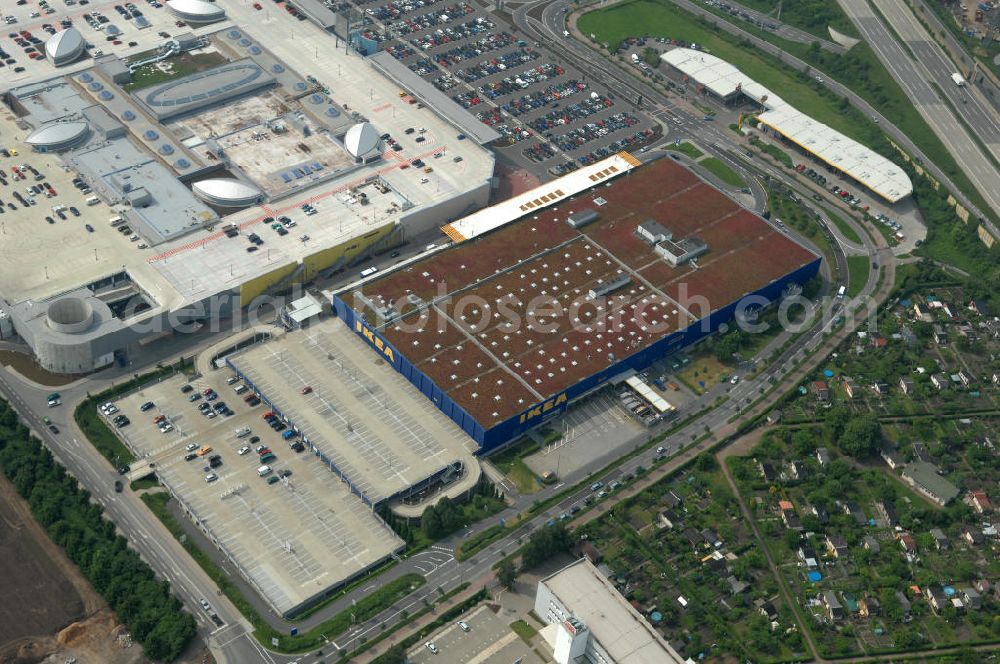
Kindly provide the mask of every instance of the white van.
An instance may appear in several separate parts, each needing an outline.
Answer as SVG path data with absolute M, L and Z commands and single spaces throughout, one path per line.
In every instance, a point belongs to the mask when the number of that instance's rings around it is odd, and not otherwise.
M 86 203 L 88 206 L 92 206 L 96 205 L 100 203 L 100 199 L 96 196 L 90 196 L 90 197 L 86 199 Z
M 109 223 L 113 228 L 118 227 L 124 224 L 125 222 L 124 218 L 119 215 L 115 215 L 109 219 Z
M 243 427 L 234 431 L 234 435 L 238 438 L 243 438 L 249 435 L 251 431 L 249 427 Z
M 238 384 L 234 389 L 235 393 L 238 394 L 242 394 L 248 391 L 248 387 L 244 384 Z
M 272 468 L 268 465 L 264 465 L 257 468 L 257 473 L 259 477 L 264 477 L 268 475 L 272 472 Z
M 372 266 L 365 269 L 360 272 L 360 278 L 366 278 L 378 272 L 379 271 L 377 267 Z

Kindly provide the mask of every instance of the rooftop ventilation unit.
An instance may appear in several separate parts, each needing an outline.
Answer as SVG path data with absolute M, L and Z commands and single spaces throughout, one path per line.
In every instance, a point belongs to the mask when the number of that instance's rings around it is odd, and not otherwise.
M 574 229 L 578 229 L 596 221 L 600 218 L 599 214 L 594 210 L 589 208 L 572 214 L 567 218 L 567 224 Z
M 593 288 L 589 290 L 587 298 L 591 300 L 608 295 L 613 292 L 627 285 L 631 282 L 631 276 L 626 273 L 622 273 L 604 282 L 597 285 Z

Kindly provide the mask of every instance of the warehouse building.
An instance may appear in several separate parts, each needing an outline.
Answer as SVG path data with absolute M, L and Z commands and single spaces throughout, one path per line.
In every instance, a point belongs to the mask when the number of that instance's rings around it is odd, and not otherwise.
M 443 227 L 443 231 L 458 245 L 334 296 L 336 314 L 488 452 L 564 411 L 568 404 L 608 384 L 620 383 L 660 358 L 698 341 L 741 312 L 768 304 L 812 278 L 819 270 L 820 258 L 722 194 L 677 163 L 666 159 L 644 166 L 628 153 L 621 153 Z
M 902 168 L 876 152 L 801 112 L 772 91 L 750 78 L 730 63 L 702 51 L 677 47 L 660 55 L 662 61 L 696 84 L 700 91 L 726 104 L 734 104 L 748 99 L 759 105 L 760 111 L 756 117 L 761 125 L 841 173 L 849 177 L 890 203 L 895 203 L 912 194 L 912 184 Z

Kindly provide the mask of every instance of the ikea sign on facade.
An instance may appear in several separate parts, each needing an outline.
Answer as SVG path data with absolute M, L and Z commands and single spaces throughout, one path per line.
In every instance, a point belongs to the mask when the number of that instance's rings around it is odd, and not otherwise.
M 355 318 L 355 331 L 384 356 L 389 362 L 394 363 L 395 359 L 392 347 L 388 344 L 372 330 L 367 326 L 363 324 L 360 318 Z

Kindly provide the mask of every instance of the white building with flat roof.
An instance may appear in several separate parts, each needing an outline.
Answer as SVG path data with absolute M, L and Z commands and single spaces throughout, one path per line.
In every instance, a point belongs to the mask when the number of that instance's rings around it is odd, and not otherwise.
M 553 650 L 553 656 L 557 664 L 575 664 L 580 661 L 602 664 L 661 664 L 680 663 L 685 661 L 641 614 L 637 612 L 587 558 L 581 558 L 539 582 L 534 607 L 535 614 L 549 625 L 541 632 Z
M 756 82 L 733 65 L 713 55 L 697 50 L 678 47 L 661 54 L 661 60 L 704 88 L 709 93 L 728 104 L 741 96 L 760 104 L 762 110 L 757 115 L 757 121 L 827 164 L 849 176 L 890 203 L 894 203 L 912 194 L 912 183 L 901 167 L 876 152 L 800 111 L 769 89 Z

